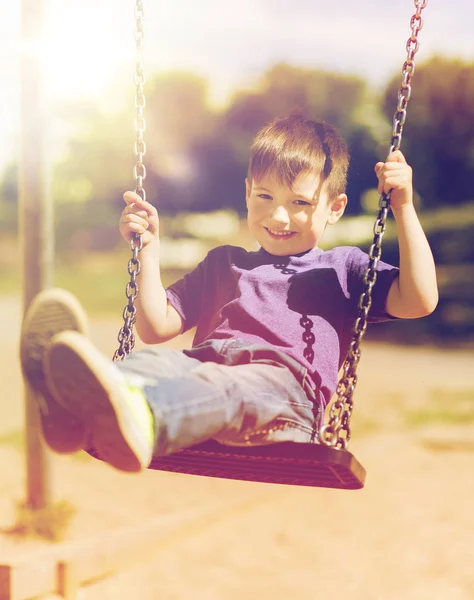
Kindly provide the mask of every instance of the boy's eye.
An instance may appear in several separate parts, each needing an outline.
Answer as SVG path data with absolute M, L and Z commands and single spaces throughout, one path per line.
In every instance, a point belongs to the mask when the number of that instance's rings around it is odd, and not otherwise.
M 271 200 L 271 196 L 267 194 L 259 194 L 258 197 L 259 197 L 266 200 Z
M 300 206 L 309 206 L 310 204 L 309 202 L 302 200 L 295 200 L 295 203 Z

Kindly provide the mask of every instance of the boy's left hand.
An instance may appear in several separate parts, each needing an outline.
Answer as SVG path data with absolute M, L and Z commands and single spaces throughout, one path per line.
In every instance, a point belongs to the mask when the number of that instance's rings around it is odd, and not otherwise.
M 378 180 L 378 191 L 381 195 L 383 192 L 387 193 L 392 190 L 390 203 L 392 208 L 396 209 L 406 205 L 413 204 L 412 170 L 401 151 L 398 150 L 391 153 L 387 158 L 386 162 L 378 162 L 375 166 L 375 170 Z

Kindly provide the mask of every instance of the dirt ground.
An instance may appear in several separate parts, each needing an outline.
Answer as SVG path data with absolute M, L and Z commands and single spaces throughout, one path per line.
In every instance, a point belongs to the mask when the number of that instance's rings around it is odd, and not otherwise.
M 226 481 L 154 472 L 137 475 L 120 474 L 98 461 L 51 456 L 52 499 L 66 499 L 78 509 L 66 539 L 79 540 L 103 534 L 153 519 L 184 519 L 191 509 L 196 514 L 192 526 L 184 525 L 144 563 L 81 590 L 80 600 L 185 600 L 235 600 L 239 599 L 306 600 L 324 597 L 345 600 L 474 600 L 474 433 L 471 425 L 409 427 L 405 418 L 409 410 L 428 407 L 433 392 L 449 405 L 465 390 L 473 391 L 473 351 L 366 344 L 361 362 L 351 450 L 368 470 L 367 484 L 363 491 L 340 491 Z M 2 321 L 0 368 L 3 391 L 0 402 L 0 436 L 21 429 L 23 420 L 22 387 L 17 358 L 20 307 L 18 298 L 0 298 Z M 0 444 L 0 531 L 13 524 L 15 503 L 25 497 L 25 461 L 23 453 L 11 443 Z M 17 556 L 38 555 L 49 543 L 31 539 L 19 542 L 0 533 L 0 565 Z M 121 317 L 92 321 L 93 340 L 110 355 L 113 351 Z

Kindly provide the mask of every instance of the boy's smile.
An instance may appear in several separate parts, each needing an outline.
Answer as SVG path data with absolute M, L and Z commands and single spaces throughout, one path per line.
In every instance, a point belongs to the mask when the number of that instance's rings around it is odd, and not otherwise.
M 297 232 L 278 229 L 265 228 L 271 237 L 277 239 L 283 240 L 295 235 L 296 233 Z
M 246 199 L 248 211 L 248 228 L 261 246 L 269 253 L 280 256 L 302 253 L 317 247 L 327 223 L 333 224 L 340 218 L 348 201 L 344 193 L 331 203 L 328 198 L 324 184 L 320 185 L 320 177 L 311 172 L 298 174 L 291 188 L 273 174 L 267 174 L 259 180 L 246 181 Z

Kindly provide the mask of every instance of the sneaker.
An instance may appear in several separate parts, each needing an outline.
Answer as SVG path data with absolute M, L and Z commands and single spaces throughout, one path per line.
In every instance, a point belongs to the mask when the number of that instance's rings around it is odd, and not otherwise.
M 133 379 L 123 374 L 111 360 L 103 356 L 87 338 L 73 331 L 67 331 L 55 336 L 46 353 L 44 363 L 47 384 L 59 404 L 86 423 L 91 435 L 92 443 L 100 458 L 121 471 L 137 472 L 149 466 L 152 457 L 154 441 L 154 421 L 152 413 L 142 389 Z
M 85 334 L 87 329 L 87 316 L 76 298 L 70 293 L 60 289 L 48 289 L 41 292 L 33 299 L 23 320 L 20 345 L 20 357 L 22 372 L 39 408 L 40 421 L 45 442 L 54 451 L 60 453 L 71 453 L 83 449 L 86 443 L 86 429 L 83 421 L 78 419 L 56 402 L 47 388 L 43 368 L 43 357 L 52 337 L 63 330 L 73 330 Z

